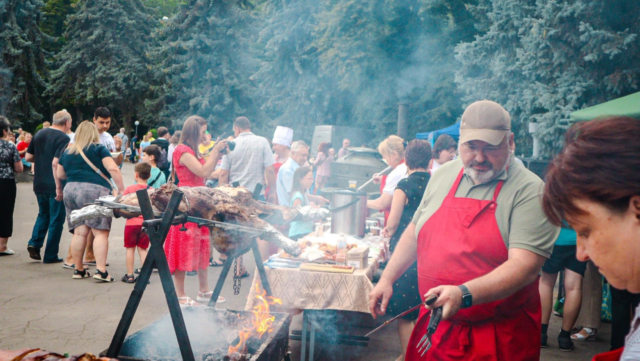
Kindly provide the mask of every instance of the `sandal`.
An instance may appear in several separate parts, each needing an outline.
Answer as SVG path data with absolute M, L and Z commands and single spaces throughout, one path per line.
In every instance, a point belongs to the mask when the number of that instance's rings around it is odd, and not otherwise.
M 197 302 L 187 296 L 183 297 L 178 297 L 178 302 L 179 300 L 180 307 L 185 307 L 200 306 Z M 184 303 L 181 301 L 185 301 Z
M 85 270 L 82 271 L 74 270 L 74 273 L 72 277 L 74 279 L 79 279 L 88 278 L 91 276 L 89 271 Z
M 237 276 L 237 278 L 243 279 L 241 278 L 246 278 L 250 277 L 250 273 L 247 271 L 246 271 L 242 274 Z
M 63 263 L 63 268 L 66 269 L 73 269 L 71 270 L 75 269 L 75 264 L 71 264 Z M 84 270 L 88 270 L 90 268 L 87 266 L 83 266 Z
M 141 272 L 141 268 L 138 268 L 134 270 L 134 274 L 140 274 Z M 151 271 L 157 273 L 158 271 L 159 270 L 155 268 Z
M 132 275 L 125 274 L 122 278 L 121 281 L 127 283 L 132 284 L 136 282 L 137 278 L 136 278 Z
M 223 259 L 219 258 L 214 260 L 213 259 L 210 261 L 209 266 L 214 267 L 220 267 L 224 266 L 226 259 Z
M 197 302 L 209 302 L 213 294 L 213 291 L 209 291 L 211 292 L 204 293 L 198 292 Z M 220 296 L 219 295 L 217 302 L 215 303 L 220 304 L 227 302 L 226 301 L 226 299 L 224 297 Z
M 92 266 L 97 266 L 97 262 L 95 260 L 93 261 L 83 261 L 83 265 Z M 109 265 L 108 261 L 105 266 L 109 267 Z
M 108 282 L 106 283 L 114 282 L 115 279 L 109 275 L 108 271 L 103 273 L 97 269 L 96 268 L 96 272 L 93 277 L 96 280 L 103 282 Z
M 571 335 L 571 340 L 584 342 L 585 341 L 592 341 L 596 340 L 597 336 L 597 329 L 588 328 L 584 327 L 586 328 L 583 328 L 578 332 Z

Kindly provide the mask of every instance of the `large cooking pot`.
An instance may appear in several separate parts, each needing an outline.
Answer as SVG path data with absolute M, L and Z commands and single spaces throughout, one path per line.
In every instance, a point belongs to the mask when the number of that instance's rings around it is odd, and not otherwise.
M 339 190 L 335 190 L 331 192 L 331 209 L 332 213 L 331 224 L 331 233 L 338 234 L 346 234 L 360 237 L 364 237 L 365 233 L 367 213 L 367 193 L 358 191 L 354 189 L 343 189 Z

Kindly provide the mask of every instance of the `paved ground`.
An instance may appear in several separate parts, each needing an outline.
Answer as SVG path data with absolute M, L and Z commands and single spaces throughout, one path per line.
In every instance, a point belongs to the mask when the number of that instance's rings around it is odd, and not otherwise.
M 90 280 L 72 280 L 72 271 L 62 269 L 60 264 L 46 265 L 30 260 L 26 248 L 38 209 L 30 184 L 20 183 L 18 187 L 18 197 L 14 220 L 14 236 L 8 245 L 16 251 L 16 256 L 0 257 L 0 349 L 17 349 L 27 347 L 38 347 L 58 352 L 77 354 L 87 352 L 98 353 L 107 348 L 133 286 L 118 280 L 125 272 L 125 251 L 123 247 L 124 220 L 115 220 L 110 239 L 109 260 L 111 264 L 109 270 L 118 281 L 110 284 L 100 284 Z M 397 336 L 393 326 L 375 335 L 369 347 L 335 346 L 319 345 L 317 350 L 324 351 L 315 359 L 330 360 L 394 360 L 400 353 Z M 131 327 L 131 332 L 135 332 L 167 313 L 167 308 L 158 276 L 154 274 Z M 586 344 L 577 344 L 576 350 L 570 353 L 559 352 L 555 338 L 550 336 L 550 348 L 543 350 L 541 360 L 590 360 L 594 353 L 605 351 L 608 347 L 609 328 L 606 324 L 601 333 L 601 340 Z M 234 297 L 231 282 L 226 283 L 223 293 L 228 302 L 219 306 L 234 309 L 244 309 L 249 284 L 248 280 L 243 285 L 240 295 Z M 189 296 L 195 298 L 197 290 L 197 278 L 188 276 L 187 284 Z M 61 257 L 65 256 L 71 237 L 66 229 L 61 242 Z M 127 185 L 133 184 L 132 165 L 125 164 L 123 173 Z M 294 361 L 299 359 L 300 342 L 290 341 Z M 560 327 L 558 318 L 554 317 L 548 334 L 556 335 Z M 209 268 L 209 274 L 212 287 L 220 272 L 219 268 Z M 300 330 L 301 316 L 296 316 L 291 327 Z M 355 334 L 365 334 L 370 328 L 361 327 L 351 331 Z M 250 272 L 254 271 L 255 265 L 247 258 L 245 263 Z M 345 316 L 339 323 L 344 324 L 349 323 Z

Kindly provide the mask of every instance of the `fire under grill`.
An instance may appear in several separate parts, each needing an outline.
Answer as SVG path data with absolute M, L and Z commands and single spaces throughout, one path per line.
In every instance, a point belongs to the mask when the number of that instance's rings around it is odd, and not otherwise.
M 289 313 L 270 313 L 270 316 L 275 317 L 270 332 L 263 334 L 261 338 L 251 337 L 246 341 L 246 346 L 243 353 L 228 354 L 229 347 L 238 344 L 240 334 L 249 319 L 254 315 L 252 311 L 240 311 L 222 310 L 206 307 L 190 307 L 183 309 L 183 315 L 194 356 L 196 361 L 234 361 L 238 360 L 255 361 L 261 361 L 288 360 L 288 344 L 290 317 Z M 166 316 L 126 338 L 118 358 L 122 361 L 167 361 L 182 360 L 180 350 L 170 315 Z

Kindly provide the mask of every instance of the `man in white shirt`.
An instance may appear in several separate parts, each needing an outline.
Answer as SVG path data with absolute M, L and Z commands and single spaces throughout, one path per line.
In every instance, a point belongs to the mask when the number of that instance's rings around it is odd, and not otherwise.
M 119 152 L 122 147 L 122 139 L 118 138 L 117 143 L 112 136 L 107 132 L 111 124 L 111 114 L 109 109 L 105 107 L 100 107 L 95 110 L 93 120 L 98 130 L 101 144 L 105 146 L 110 152 Z M 123 163 L 123 155 L 122 153 L 113 159 L 119 167 Z M 70 143 L 74 143 L 75 133 L 71 137 Z
M 310 147 L 303 141 L 295 141 L 291 147 L 291 156 L 280 168 L 277 178 L 276 186 L 279 205 L 290 206 L 290 199 L 293 183 L 293 176 L 296 170 L 302 166 L 306 166 Z M 323 205 L 329 201 L 322 197 L 309 194 L 307 194 L 307 199 L 320 205 Z

